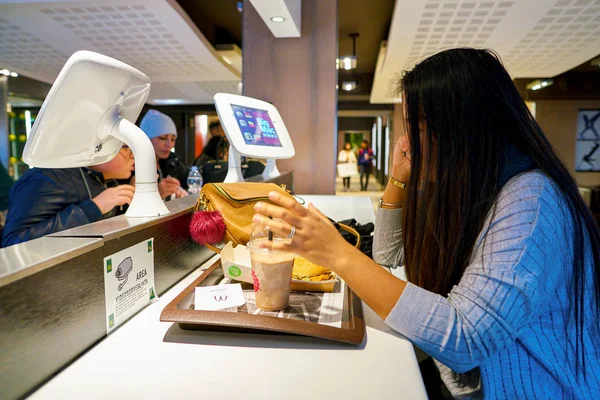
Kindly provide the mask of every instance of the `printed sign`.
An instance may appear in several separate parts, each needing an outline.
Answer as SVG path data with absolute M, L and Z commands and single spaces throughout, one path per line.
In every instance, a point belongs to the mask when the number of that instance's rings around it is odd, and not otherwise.
M 592 171 L 600 171 L 600 109 L 595 110 L 579 110 L 578 116 L 577 129 L 576 154 L 576 161 L 575 170 L 579 172 Z
M 234 309 L 237 311 L 237 307 L 245 304 L 244 296 L 241 285 L 239 284 L 227 284 L 214 286 L 200 287 L 195 287 L 195 310 L 205 310 L 212 311 Z
M 154 280 L 154 254 L 153 237 L 138 244 L 104 258 L 104 271 L 106 314 L 106 323 L 107 333 L 109 333 L 144 307 L 157 299 Z

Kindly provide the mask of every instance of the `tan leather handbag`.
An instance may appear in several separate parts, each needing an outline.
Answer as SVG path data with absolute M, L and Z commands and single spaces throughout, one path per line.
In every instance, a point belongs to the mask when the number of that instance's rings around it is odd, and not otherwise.
M 268 192 L 275 191 L 287 196 L 293 197 L 284 185 L 279 186 L 273 183 L 260 183 L 243 182 L 239 183 L 210 183 L 203 186 L 195 208 L 195 212 L 190 225 L 190 232 L 193 239 L 197 242 L 220 254 L 221 249 L 213 246 L 223 241 L 227 243 L 231 241 L 235 248 L 238 244 L 247 245 L 253 228 L 254 205 L 260 201 L 273 204 L 268 198 Z M 337 223 L 339 229 L 349 232 L 356 238 L 355 247 L 360 248 L 360 235 L 351 227 Z
M 271 203 L 268 197 L 268 192 L 275 191 L 283 195 L 292 197 L 290 193 L 286 190 L 285 185 L 279 186 L 273 183 L 260 183 L 242 182 L 240 183 L 211 183 L 203 185 L 195 210 L 196 212 L 190 228 L 191 233 L 195 240 L 205 245 L 217 253 L 221 250 L 213 246 L 222 240 L 226 243 L 230 241 L 236 246 L 240 244 L 246 245 L 249 240 L 253 227 L 252 218 L 255 214 L 254 207 L 257 202 L 261 201 Z M 198 228 L 194 228 L 194 221 L 199 218 L 204 218 L 216 211 L 220 212 L 226 230 L 221 240 L 217 240 L 221 233 L 214 235 L 207 240 L 196 240 L 197 236 L 202 236 L 205 232 L 198 232 Z M 213 220 L 210 225 L 215 225 Z

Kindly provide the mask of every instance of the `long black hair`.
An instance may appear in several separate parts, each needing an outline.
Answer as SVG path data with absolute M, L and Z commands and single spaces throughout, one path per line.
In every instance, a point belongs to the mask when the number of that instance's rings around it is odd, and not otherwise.
M 575 181 L 561 161 L 526 106 L 500 59 L 493 51 L 459 48 L 441 52 L 426 59 L 402 75 L 399 88 L 404 100 L 406 126 L 411 147 L 411 174 L 403 221 L 406 268 L 409 281 L 441 295 L 447 295 L 460 280 L 469 262 L 477 238 L 501 188 L 500 176 L 504 150 L 510 146 L 527 156 L 534 167 L 544 172 L 555 184 L 564 197 L 574 227 L 571 300 L 576 326 L 576 369 L 580 361 L 585 365 L 583 346 L 585 291 L 590 282 L 586 280 L 586 239 L 592 252 L 592 278 L 594 282 L 593 315 L 597 315 L 600 308 L 600 229 L 580 195 Z M 593 327 L 598 328 L 599 321 L 595 319 L 590 322 Z

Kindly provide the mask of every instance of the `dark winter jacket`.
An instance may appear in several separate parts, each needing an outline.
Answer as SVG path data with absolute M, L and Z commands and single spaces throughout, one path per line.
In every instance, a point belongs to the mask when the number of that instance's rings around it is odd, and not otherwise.
M 101 173 L 86 168 L 52 169 L 35 168 L 29 171 L 13 185 L 10 194 L 10 203 L 2 238 L 2 248 L 44 236 L 53 233 L 90 223 L 115 215 L 116 209 L 104 215 L 92 200 L 107 188 Z
M 169 176 L 178 179 L 182 188 L 186 190 L 188 189 L 187 182 L 188 168 L 182 163 L 180 159 L 175 153 L 171 152 L 168 158 L 163 160 L 159 160 L 160 172 L 163 178 Z

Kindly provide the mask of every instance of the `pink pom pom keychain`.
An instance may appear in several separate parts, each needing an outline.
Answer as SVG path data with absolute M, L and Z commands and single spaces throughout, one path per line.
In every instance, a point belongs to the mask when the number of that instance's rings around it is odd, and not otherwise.
M 195 211 L 192 217 L 189 228 L 192 239 L 202 245 L 220 243 L 224 238 L 226 230 L 226 226 L 223 217 L 219 211 Z

